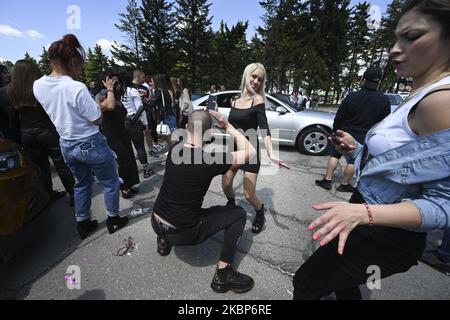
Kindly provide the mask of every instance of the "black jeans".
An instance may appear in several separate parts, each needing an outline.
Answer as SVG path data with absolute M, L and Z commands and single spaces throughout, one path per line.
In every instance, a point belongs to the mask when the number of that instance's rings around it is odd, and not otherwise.
M 75 180 L 73 175 L 65 163 L 64 159 L 61 152 L 59 140 L 59 136 L 55 129 L 47 129 L 34 128 L 30 129 L 22 129 L 22 142 L 25 155 L 31 159 L 40 169 L 43 185 L 49 194 L 53 189 L 51 174 L 50 170 L 49 155 L 52 160 L 56 170 L 65 189 L 70 195 L 74 195 L 74 190 Z
M 216 206 L 208 209 L 201 209 L 201 213 L 200 218 L 192 228 L 186 229 L 178 229 L 166 230 L 159 225 L 155 220 L 154 215 L 152 218 L 152 226 L 154 230 L 159 237 L 165 237 L 170 244 L 178 246 L 188 246 L 200 244 L 221 230 L 225 230 L 224 239 L 220 260 L 230 264 L 232 263 L 237 248 L 237 244 L 243 232 L 246 221 L 246 213 L 244 209 L 237 206 L 233 207 L 225 206 Z
M 421 256 L 425 246 L 426 233 L 417 233 L 398 228 L 358 226 L 350 234 L 347 240 L 343 256 L 338 255 L 338 237 L 327 245 L 318 249 L 297 271 L 294 277 L 294 300 L 317 300 L 335 291 L 338 300 L 358 300 L 362 297 L 358 285 L 366 284 L 372 274 L 367 272 L 369 266 L 378 266 L 381 271 L 381 278 L 385 278 L 395 274 L 405 272 L 415 265 Z M 360 193 L 356 190 L 349 203 L 365 203 Z
M 148 164 L 148 158 L 146 153 L 145 146 L 144 129 L 142 125 L 138 123 L 134 123 L 128 119 L 125 119 L 125 128 L 128 132 L 131 138 L 132 142 L 134 146 L 137 151 L 139 159 L 139 162 L 144 166 Z

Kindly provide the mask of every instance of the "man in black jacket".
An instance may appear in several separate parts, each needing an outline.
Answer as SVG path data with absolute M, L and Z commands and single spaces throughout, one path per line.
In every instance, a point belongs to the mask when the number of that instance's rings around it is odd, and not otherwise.
M 343 101 L 337 112 L 334 122 L 333 131 L 342 130 L 351 134 L 359 143 L 364 144 L 365 137 L 368 131 L 376 124 L 381 121 L 390 114 L 390 100 L 384 94 L 377 90 L 382 77 L 382 70 L 379 68 L 368 68 L 364 74 L 361 83 L 361 90 L 349 94 Z M 331 156 L 328 162 L 326 177 L 322 180 L 316 180 L 315 184 L 327 190 L 332 190 L 332 185 L 331 180 L 342 155 L 331 145 L 330 154 Z M 354 173 L 354 167 L 353 163 L 347 163 L 341 185 L 337 189 L 337 191 L 344 192 L 353 192 L 354 188 L 349 183 Z

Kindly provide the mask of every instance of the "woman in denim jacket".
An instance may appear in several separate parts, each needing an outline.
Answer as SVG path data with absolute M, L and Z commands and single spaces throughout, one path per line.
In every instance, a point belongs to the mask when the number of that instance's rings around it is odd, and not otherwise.
M 326 212 L 309 226 L 315 240 L 320 240 L 321 247 L 299 268 L 294 278 L 294 299 L 319 299 L 335 291 L 337 299 L 362 299 L 358 286 L 367 282 L 369 277 L 367 271 L 370 266 L 380 267 L 382 278 L 407 271 L 416 264 L 424 249 L 427 231 L 448 228 L 450 223 L 450 104 L 450 2 L 446 0 L 408 0 L 405 4 L 402 16 L 396 29 L 397 41 L 391 52 L 398 76 L 414 78 L 413 92 L 397 110 L 377 125 L 368 133 L 365 146 L 358 145 L 348 133 L 338 131 L 341 140 L 350 145 L 352 150 L 347 149 L 343 144 L 337 147 L 343 153 L 356 158 L 358 186 L 349 203 L 336 203 L 314 204 L 313 209 Z

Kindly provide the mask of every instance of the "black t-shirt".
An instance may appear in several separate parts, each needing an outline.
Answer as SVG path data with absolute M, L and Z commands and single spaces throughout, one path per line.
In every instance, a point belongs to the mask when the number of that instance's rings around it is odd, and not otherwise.
M 180 229 L 189 228 L 195 225 L 200 217 L 202 211 L 201 208 L 206 194 L 214 177 L 225 174 L 232 166 L 232 153 L 209 153 L 205 152 L 200 148 L 187 148 L 180 142 L 172 147 L 167 159 L 164 181 L 154 206 L 154 212 L 162 218 L 174 226 Z
M 336 115 L 333 128 L 335 131 L 339 129 L 351 133 L 361 133 L 365 134 L 376 124 L 381 121 L 391 113 L 389 98 L 379 91 L 375 90 L 362 89 L 360 90 L 349 94 L 343 101 Z

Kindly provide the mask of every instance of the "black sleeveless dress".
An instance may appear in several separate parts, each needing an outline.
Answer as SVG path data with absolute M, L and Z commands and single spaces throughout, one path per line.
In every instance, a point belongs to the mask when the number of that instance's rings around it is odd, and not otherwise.
M 271 136 L 265 111 L 265 104 L 263 103 L 254 106 L 254 99 L 250 108 L 243 109 L 239 109 L 234 106 L 231 109 L 228 120 L 235 128 L 243 132 L 244 135 L 257 150 L 257 154 L 255 158 L 249 160 L 249 163 L 240 167 L 240 170 L 251 173 L 258 174 L 260 170 L 260 151 L 258 135 L 258 127 L 263 138 L 270 134 Z

